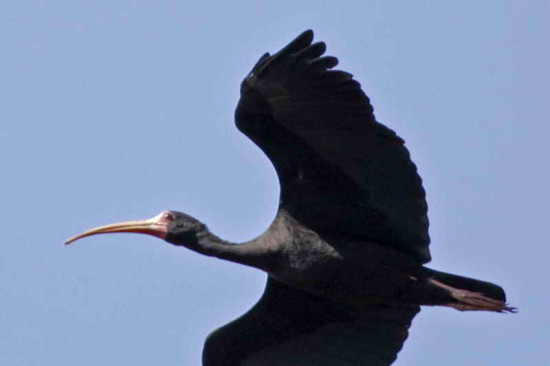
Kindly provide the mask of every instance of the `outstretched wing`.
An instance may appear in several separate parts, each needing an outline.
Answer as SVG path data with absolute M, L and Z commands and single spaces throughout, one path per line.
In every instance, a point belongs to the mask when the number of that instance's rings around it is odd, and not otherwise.
M 365 238 L 395 247 L 424 263 L 430 261 L 427 208 L 424 191 L 417 171 L 402 140 L 393 131 L 376 121 L 368 98 L 349 73 L 332 69 L 338 62 L 335 57 L 324 56 L 325 43 L 313 43 L 313 31 L 306 31 L 275 55 L 265 54 L 242 83 L 240 100 L 236 113 L 237 127 L 257 144 L 268 156 L 276 168 L 281 184 L 281 206 L 302 222 L 318 231 Z
M 419 306 L 403 307 L 393 307 L 385 305 L 371 305 L 359 310 L 340 308 L 329 301 L 290 287 L 269 277 L 267 286 L 261 299 L 248 313 L 210 334 L 203 349 L 203 366 L 278 366 L 282 365 L 319 366 L 367 365 L 376 366 L 386 366 L 394 361 L 408 335 L 408 329 L 413 318 L 420 310 Z

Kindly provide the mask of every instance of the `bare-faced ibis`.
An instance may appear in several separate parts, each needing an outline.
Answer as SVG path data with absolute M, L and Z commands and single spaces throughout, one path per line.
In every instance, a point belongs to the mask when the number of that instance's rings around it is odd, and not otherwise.
M 170 243 L 207 255 L 257 268 L 268 273 L 266 289 L 258 303 L 243 316 L 213 332 L 206 341 L 203 353 L 203 364 L 207 366 L 245 365 L 388 365 L 394 361 L 408 334 L 408 328 L 420 305 L 439 305 L 461 310 L 479 310 L 497 312 L 514 312 L 514 308 L 506 306 L 504 289 L 494 284 L 429 269 L 423 265 L 430 261 L 427 206 L 421 180 L 402 139 L 390 129 L 376 121 L 369 99 L 349 73 L 333 69 L 339 61 L 334 57 L 324 55 L 326 46 L 323 42 L 313 43 L 313 31 L 306 31 L 274 55 L 264 54 L 242 82 L 240 99 L 235 114 L 236 126 L 264 151 L 275 167 L 281 186 L 280 202 L 277 215 L 270 227 L 259 238 L 240 244 L 225 241 L 209 231 L 206 225 L 189 215 L 174 211 L 166 211 L 148 220 L 126 222 L 98 227 L 69 239 L 66 244 L 90 235 L 127 232 L 153 235 Z

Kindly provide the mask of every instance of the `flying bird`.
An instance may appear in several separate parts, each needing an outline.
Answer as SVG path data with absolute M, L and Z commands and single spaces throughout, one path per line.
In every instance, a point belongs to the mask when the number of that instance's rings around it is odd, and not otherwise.
M 393 131 L 376 120 L 369 99 L 350 73 L 333 69 L 338 63 L 337 57 L 325 56 L 325 42 L 313 43 L 313 31 L 307 30 L 274 55 L 264 54 L 241 84 L 241 97 L 235 112 L 236 127 L 263 150 L 275 167 L 281 188 L 278 212 L 272 224 L 261 236 L 244 243 L 230 243 L 211 233 L 205 224 L 187 214 L 175 211 L 165 211 L 150 219 L 106 225 L 92 229 L 67 240 L 66 244 L 90 235 L 127 232 L 153 235 L 174 245 L 184 247 L 205 255 L 257 268 L 269 274 L 263 296 L 246 314 L 209 334 L 203 352 L 203 366 L 263 365 L 388 365 L 393 362 L 407 337 L 410 324 L 422 305 L 443 306 L 463 311 L 515 312 L 515 308 L 507 306 L 503 288 L 491 283 L 433 270 L 423 266 L 430 260 L 427 205 L 421 180 L 402 139 Z

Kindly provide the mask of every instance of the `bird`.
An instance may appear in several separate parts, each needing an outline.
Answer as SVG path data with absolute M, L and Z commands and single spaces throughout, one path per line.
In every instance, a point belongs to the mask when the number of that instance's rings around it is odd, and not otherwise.
M 273 55 L 264 53 L 241 84 L 239 101 L 235 113 L 236 126 L 266 154 L 275 168 L 281 188 L 277 215 L 263 235 L 243 243 L 233 243 L 222 239 L 210 231 L 206 225 L 190 215 L 172 210 L 164 211 L 150 219 L 124 222 L 97 227 L 70 238 L 66 244 L 88 236 L 110 233 L 131 233 L 148 234 L 204 255 L 256 268 L 267 273 L 267 283 L 263 294 L 256 304 L 242 316 L 214 331 L 206 338 L 201 362 L 206 366 L 271 365 L 389 365 L 394 362 L 406 339 L 411 322 L 422 306 L 442 306 L 464 311 L 516 312 L 516 308 L 508 306 L 504 289 L 492 283 L 434 270 L 424 266 L 431 260 L 426 197 L 422 182 L 403 140 L 392 130 L 376 120 L 370 100 L 350 73 L 335 69 L 339 59 L 327 55 L 325 42 L 314 42 L 313 30 L 307 30 Z

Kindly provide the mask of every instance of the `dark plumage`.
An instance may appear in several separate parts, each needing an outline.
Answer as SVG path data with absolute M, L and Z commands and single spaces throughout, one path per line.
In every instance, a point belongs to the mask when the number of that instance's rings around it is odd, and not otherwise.
M 260 147 L 273 163 L 281 184 L 280 204 L 276 218 L 267 231 L 255 240 L 240 244 L 229 243 L 212 234 L 203 223 L 183 213 L 166 211 L 151 219 L 104 226 L 89 231 L 70 239 L 67 243 L 88 235 L 117 232 L 134 232 L 150 234 L 203 254 L 259 268 L 269 274 L 266 290 L 257 304 L 245 315 L 212 333 L 206 341 L 203 356 L 204 366 L 247 365 L 389 365 L 395 358 L 408 334 L 407 330 L 420 305 L 443 305 L 461 310 L 514 311 L 505 302 L 505 292 L 497 285 L 428 269 L 422 265 L 430 260 L 427 207 L 421 180 L 402 140 L 391 130 L 376 121 L 368 98 L 349 73 L 332 69 L 339 61 L 334 57 L 324 55 L 325 43 L 312 43 L 313 31 L 306 31 L 275 55 L 263 55 L 241 85 L 241 97 L 235 114 L 237 127 Z

